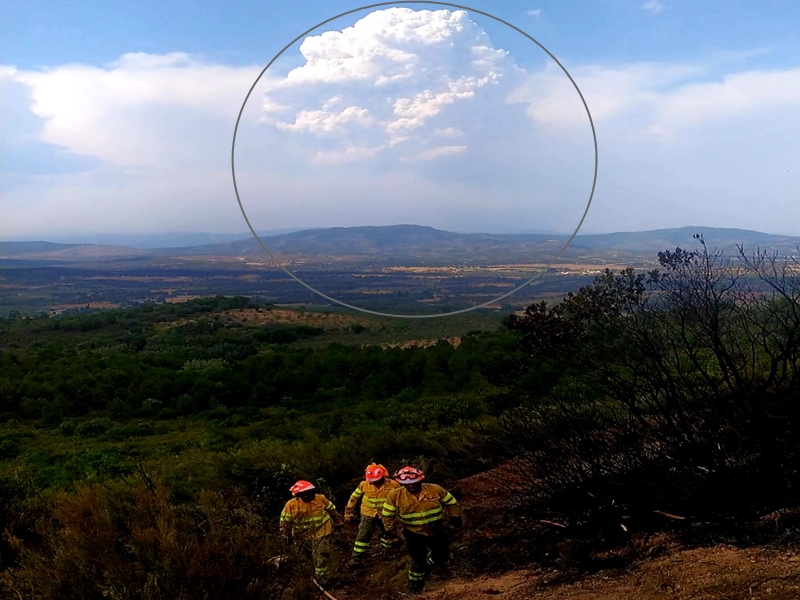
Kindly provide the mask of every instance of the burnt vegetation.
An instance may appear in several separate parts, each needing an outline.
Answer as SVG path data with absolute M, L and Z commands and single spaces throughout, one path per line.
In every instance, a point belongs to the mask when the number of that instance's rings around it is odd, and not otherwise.
M 795 504 L 800 477 L 800 293 L 798 262 L 761 250 L 731 258 L 710 250 L 700 237 L 698 251 L 677 250 L 659 253 L 660 268 L 647 273 L 603 273 L 596 282 L 551 308 L 541 303 L 507 319 L 508 328 L 520 334 L 522 347 L 533 362 L 535 379 L 518 387 L 523 404 L 502 416 L 501 446 L 508 449 L 531 475 L 528 496 L 539 511 L 558 515 L 575 530 L 599 540 L 619 540 L 628 531 L 673 525 L 693 535 L 703 532 L 741 532 L 755 517 Z
M 800 542 L 798 520 L 783 519 L 769 529 L 753 527 L 759 517 L 797 507 L 800 461 L 800 264 L 764 249 L 729 257 L 698 240 L 698 249 L 659 252 L 659 269 L 601 273 L 594 282 L 554 304 L 539 303 L 508 317 L 496 331 L 464 331 L 457 347 L 444 342 L 427 347 L 383 348 L 374 344 L 382 326 L 344 324 L 345 339 L 321 327 L 299 324 L 245 324 L 224 318 L 224 310 L 272 310 L 241 297 L 200 299 L 184 303 L 56 317 L 3 319 L 0 367 L 0 587 L 5 597 L 53 599 L 308 598 L 308 564 L 282 545 L 277 536 L 277 515 L 295 478 L 310 479 L 341 508 L 366 463 L 374 458 L 394 468 L 410 461 L 459 495 L 458 480 L 511 460 L 517 468 L 502 516 L 483 506 L 480 520 L 466 526 L 505 528 L 506 535 L 462 545 L 461 554 L 473 571 L 536 562 L 586 569 L 606 565 L 596 557 L 609 548 L 632 548 L 637 535 L 673 528 L 690 541 L 722 539 L 745 543 L 792 544 Z

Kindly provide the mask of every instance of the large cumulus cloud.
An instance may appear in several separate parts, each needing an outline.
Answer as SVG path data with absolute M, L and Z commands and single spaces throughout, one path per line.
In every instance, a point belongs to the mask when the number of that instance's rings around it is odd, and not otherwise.
M 264 121 L 279 130 L 309 136 L 319 148 L 314 157 L 324 160 L 360 160 L 393 149 L 392 157 L 434 159 L 467 148 L 463 145 L 439 145 L 435 124 L 447 118 L 450 131 L 467 124 L 476 96 L 499 86 L 513 86 L 523 71 L 516 67 L 506 51 L 494 47 L 487 34 L 462 10 L 415 11 L 407 8 L 391 8 L 369 14 L 350 27 L 307 37 L 299 47 L 304 63 L 270 86 L 263 99 Z

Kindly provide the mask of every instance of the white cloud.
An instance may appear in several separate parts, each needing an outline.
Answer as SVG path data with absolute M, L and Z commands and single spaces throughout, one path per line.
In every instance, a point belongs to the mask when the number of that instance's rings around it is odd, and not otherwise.
M 368 127 L 376 121 L 367 109 L 355 106 L 350 106 L 340 111 L 333 113 L 323 110 L 302 111 L 297 114 L 294 123 L 275 122 L 275 126 L 285 131 L 298 132 L 306 131 L 318 135 L 329 135 L 337 133 L 343 133 L 347 131 L 347 126 L 353 124 L 363 127 Z
M 537 9 L 528 10 L 526 14 L 538 18 L 542 13 L 542 9 L 540 8 L 535 8 Z
M 330 151 L 317 151 L 314 155 L 314 162 L 318 164 L 339 164 L 354 161 L 367 159 L 372 157 L 384 148 L 381 146 L 375 147 L 357 146 L 351 143 L 348 143 L 342 148 Z
M 459 137 L 464 135 L 463 131 L 453 127 L 449 127 L 442 129 L 436 129 L 433 134 L 438 137 L 443 137 L 448 138 Z
M 655 120 L 675 127 L 692 125 L 696 123 L 750 114 L 756 111 L 763 111 L 800 105 L 800 68 L 769 71 L 752 71 L 727 75 L 719 81 L 708 81 L 700 83 L 690 83 L 660 97 L 656 105 Z
M 31 111 L 45 121 L 41 140 L 76 154 L 95 157 L 121 167 L 153 166 L 170 163 L 178 152 L 190 152 L 200 123 L 191 121 L 193 116 L 203 122 L 211 118 L 229 120 L 237 114 L 247 90 L 259 73 L 258 67 L 232 67 L 208 63 L 184 53 L 161 55 L 129 53 L 105 68 L 76 64 L 38 71 L 6 70 L 5 76 L 30 87 L 33 102 Z M 165 133 L 170 139 L 170 146 L 164 146 Z
M 655 13 L 658 13 L 664 10 L 665 6 L 663 3 L 658 0 L 649 0 L 642 5 L 642 9 L 648 11 Z
M 433 160 L 445 156 L 449 156 L 462 153 L 468 149 L 468 147 L 464 145 L 451 145 L 449 146 L 438 146 L 428 150 L 424 151 L 416 156 L 413 160 Z
M 618 67 L 596 66 L 589 65 L 570 68 L 570 72 L 578 85 L 589 106 L 593 119 L 600 120 L 611 118 L 628 112 L 652 100 L 659 90 L 664 90 L 688 76 L 701 72 L 702 68 L 644 63 Z M 512 94 L 511 101 L 530 102 L 529 115 L 539 123 L 576 124 L 583 126 L 587 121 L 586 111 L 574 87 L 556 64 L 548 64 L 541 72 L 531 74 L 529 81 Z
M 703 65 L 675 65 L 651 63 L 638 63 L 615 67 L 581 66 L 569 69 L 586 100 L 595 125 L 605 127 L 612 122 L 616 132 L 637 135 L 650 132 L 666 135 L 696 124 L 737 117 L 744 118 L 753 113 L 796 106 L 800 103 L 800 69 L 781 69 L 770 71 L 749 71 L 722 76 L 714 82 Z M 588 122 L 586 111 L 574 88 L 555 65 L 549 66 L 542 71 L 531 75 L 528 81 L 511 95 L 511 101 L 528 104 L 528 114 L 535 121 L 546 127 L 584 128 Z
M 299 48 L 306 63 L 291 70 L 268 91 L 266 101 L 270 116 L 268 122 L 278 129 L 299 133 L 326 134 L 338 133 L 341 137 L 338 154 L 334 149 L 329 151 L 340 157 L 362 158 L 364 153 L 353 148 L 371 148 L 370 155 L 398 147 L 410 141 L 421 144 L 434 135 L 426 126 L 447 113 L 449 107 L 471 100 L 485 88 L 495 86 L 511 73 L 517 74 L 507 52 L 493 47 L 487 35 L 461 10 L 414 11 L 408 8 L 391 8 L 371 13 L 343 31 L 331 31 L 306 38 Z M 332 113 L 324 107 L 331 99 L 319 93 L 323 89 L 337 89 L 337 102 L 351 105 L 366 98 L 371 100 L 357 120 L 350 118 L 357 113 Z M 277 119 L 274 104 L 295 106 L 294 120 Z M 372 130 L 358 145 L 352 145 L 352 128 L 338 127 L 346 124 Z M 412 155 L 419 151 L 414 147 L 406 150 Z

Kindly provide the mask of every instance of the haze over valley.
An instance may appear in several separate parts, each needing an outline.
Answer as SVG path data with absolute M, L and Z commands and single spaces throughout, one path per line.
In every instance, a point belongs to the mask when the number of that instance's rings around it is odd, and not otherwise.
M 280 269 L 284 267 L 316 289 L 343 302 L 371 310 L 410 312 L 445 312 L 485 303 L 536 277 L 535 281 L 490 309 L 518 309 L 539 298 L 553 300 L 585 284 L 605 268 L 620 269 L 630 266 L 641 269 L 657 267 L 657 253 L 678 247 L 696 248 L 695 234 L 702 234 L 710 245 L 736 256 L 740 244 L 749 252 L 766 247 L 786 256 L 796 254 L 800 239 L 745 230 L 699 227 L 578 236 L 564 249 L 571 236 L 543 234 L 462 234 L 416 225 L 315 229 L 265 235 L 261 240 L 276 259 L 275 263 L 254 238 L 183 247 L 151 248 L 152 238 L 139 238 L 140 247 L 42 242 L 0 242 L 4 310 L 28 313 L 134 305 L 146 302 L 163 302 L 212 295 L 248 295 L 276 304 L 336 305 L 306 289 Z M 209 242 L 220 236 L 206 235 Z

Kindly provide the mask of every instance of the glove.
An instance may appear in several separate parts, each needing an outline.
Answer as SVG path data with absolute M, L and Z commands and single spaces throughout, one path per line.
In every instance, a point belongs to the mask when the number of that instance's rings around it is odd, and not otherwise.
M 451 517 L 450 520 L 450 526 L 456 529 L 461 529 L 463 526 L 463 522 L 461 517 L 459 516 L 455 516 L 457 517 Z
M 355 514 L 351 513 L 345 515 L 345 522 L 350 523 L 355 523 L 358 519 Z

